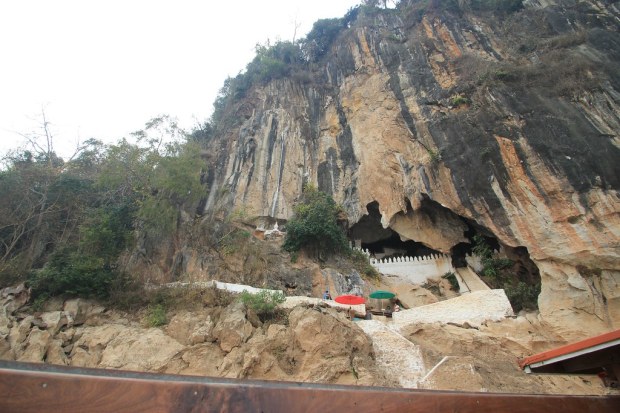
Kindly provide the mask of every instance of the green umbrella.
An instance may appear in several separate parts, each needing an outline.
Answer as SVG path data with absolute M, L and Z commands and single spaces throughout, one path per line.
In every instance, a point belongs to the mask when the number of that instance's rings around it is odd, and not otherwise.
M 384 299 L 390 299 L 396 296 L 397 295 L 393 293 L 388 291 L 380 290 L 379 290 L 372 292 L 369 296 L 370 298 L 377 299 L 381 300 L 381 310 L 383 310 L 383 306 L 382 301 Z
M 396 294 L 388 291 L 380 290 L 379 290 L 372 292 L 369 296 L 370 298 L 377 299 L 390 299 L 396 296 Z

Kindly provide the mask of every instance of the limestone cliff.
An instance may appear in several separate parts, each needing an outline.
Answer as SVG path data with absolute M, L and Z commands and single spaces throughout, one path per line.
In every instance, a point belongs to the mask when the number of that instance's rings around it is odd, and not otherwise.
M 205 208 L 212 209 L 216 203 L 271 219 L 288 220 L 305 183 L 314 183 L 344 206 L 351 226 L 370 214 L 369 205 L 378 206 L 382 227 L 394 229 L 403 239 L 413 239 L 446 254 L 463 240 L 468 226 L 495 237 L 503 247 L 525 247 L 540 271 L 542 286 L 539 305 L 543 320 L 566 329 L 567 334 L 579 335 L 620 327 L 620 137 L 620 47 L 618 3 L 608 1 L 530 0 L 519 10 L 482 10 L 469 1 L 449 2 L 402 1 L 395 10 L 362 8 L 348 28 L 343 29 L 324 57 L 303 76 L 290 76 L 252 87 L 243 98 L 228 106 L 225 118 L 231 121 L 207 143 L 213 163 L 209 180 L 210 196 Z

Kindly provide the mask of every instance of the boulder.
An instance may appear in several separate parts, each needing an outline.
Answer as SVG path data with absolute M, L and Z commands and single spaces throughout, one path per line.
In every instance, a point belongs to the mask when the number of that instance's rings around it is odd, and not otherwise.
M 30 289 L 26 288 L 23 283 L 15 287 L 8 287 L 0 290 L 0 305 L 6 308 L 7 314 L 11 314 L 23 306 L 29 301 L 30 297 Z
M 224 355 L 218 345 L 209 343 L 186 350 L 181 357 L 184 366 L 176 371 L 165 370 L 168 373 L 183 374 L 205 376 L 211 376 L 215 377 L 220 375 L 218 368 L 222 362 Z
M 294 355 L 296 376 L 295 380 L 330 383 L 336 381 L 344 374 L 351 374 L 351 365 L 356 358 L 370 358 L 372 354 L 372 346 L 367 336 L 355 323 L 351 323 L 345 316 L 330 309 L 324 313 L 315 310 L 301 307 L 297 307 L 289 314 L 289 328 L 291 336 L 288 341 L 289 345 L 297 351 Z
M 16 350 L 24 343 L 30 333 L 33 324 L 34 316 L 27 316 L 17 325 L 13 326 L 8 337 L 9 342 L 12 348 Z
M 390 283 L 389 290 L 397 294 L 398 299 L 408 308 L 412 308 L 434 303 L 438 302 L 438 298 L 429 290 L 421 286 L 403 282 Z
M 62 340 L 56 339 L 54 340 L 50 340 L 49 346 L 47 350 L 45 360 L 47 363 L 59 365 L 65 365 L 69 364 L 64 350 L 62 346 Z
M 246 318 L 243 304 L 239 302 L 234 302 L 225 309 L 221 315 L 219 321 L 215 326 L 213 330 L 213 335 L 218 341 L 222 350 L 227 353 L 234 348 L 239 346 L 248 340 L 251 336 L 254 329 L 251 324 Z
M 76 329 L 73 339 L 74 342 L 70 352 L 70 364 L 74 366 L 87 367 L 97 367 L 101 359 L 103 351 L 111 341 L 123 331 L 127 327 L 119 324 L 106 324 L 106 325 L 94 327 L 83 327 Z
M 213 328 L 213 323 L 209 314 L 203 313 L 194 313 L 183 311 L 172 317 L 165 330 L 167 335 L 184 344 L 196 344 L 215 340 L 212 334 Z
M 146 329 L 138 328 L 124 327 L 107 345 L 103 351 L 99 367 L 141 371 L 158 371 L 163 368 L 180 352 L 184 349 L 184 346 L 172 338 L 164 334 L 162 330 L 155 328 Z
M 52 336 L 55 336 L 59 332 L 61 328 L 67 325 L 69 321 L 69 319 L 66 314 L 62 311 L 52 311 L 52 312 L 41 313 L 41 318 L 46 327 L 45 328 L 49 331 Z
M 81 347 L 74 347 L 71 352 L 71 355 L 69 363 L 71 366 L 78 367 L 87 367 L 92 368 L 97 367 L 101 358 L 101 350 L 95 351 L 90 352 L 85 349 Z
M 43 362 L 51 341 L 51 334 L 45 330 L 33 329 L 28 336 L 25 349 L 17 359 L 18 361 L 37 362 Z
M 13 352 L 11 346 L 9 342 L 6 338 L 0 338 L 0 359 L 9 360 L 10 360 L 14 359 L 13 354 Z
M 105 310 L 105 308 L 95 303 L 81 298 L 74 299 L 68 300 L 64 303 L 64 309 L 65 313 L 70 316 L 73 321 L 73 325 L 80 325 L 86 322 L 89 317 L 103 313 Z
M 6 338 L 9 334 L 11 328 L 13 324 L 12 320 L 9 316 L 7 309 L 5 306 L 0 306 L 0 338 Z

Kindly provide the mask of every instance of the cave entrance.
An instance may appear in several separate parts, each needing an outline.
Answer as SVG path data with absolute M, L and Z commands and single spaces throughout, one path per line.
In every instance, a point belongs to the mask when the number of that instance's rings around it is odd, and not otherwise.
M 361 243 L 361 248 L 367 250 L 378 259 L 396 257 L 402 256 L 417 257 L 427 256 L 433 254 L 441 254 L 440 252 L 430 248 L 419 242 L 416 242 L 412 240 L 402 241 L 399 235 L 395 231 L 390 230 L 392 233 L 389 238 L 371 243 Z
M 368 214 L 362 217 L 359 222 L 351 226 L 349 233 L 350 238 L 354 241 L 356 247 L 367 250 L 377 259 L 388 258 L 404 256 L 415 257 L 427 256 L 433 254 L 441 254 L 441 252 L 428 247 L 422 243 L 411 240 L 402 240 L 399 234 L 390 228 L 383 228 L 381 221 L 381 216 L 378 202 L 374 201 L 367 205 Z

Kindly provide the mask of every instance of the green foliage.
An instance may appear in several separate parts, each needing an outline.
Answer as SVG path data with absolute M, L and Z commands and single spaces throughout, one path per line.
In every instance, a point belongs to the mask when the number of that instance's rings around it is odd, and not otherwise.
M 103 259 L 109 266 L 113 263 L 121 252 L 131 243 L 132 239 L 133 220 L 135 215 L 135 208 L 133 204 L 129 203 L 118 203 L 120 204 L 103 205 L 90 211 L 90 215 L 85 221 L 80 230 L 81 236 L 80 245 L 82 253 L 94 254 Z
M 459 285 L 458 281 L 454 272 L 446 272 L 442 277 L 442 278 L 447 280 L 450 282 L 451 288 L 454 291 L 459 291 Z
M 299 257 L 299 255 L 297 251 L 295 251 L 290 254 L 290 260 L 293 264 L 297 262 Z
M 381 278 L 379 272 L 371 265 L 369 261 L 369 257 L 361 251 L 356 249 L 350 249 L 350 256 L 353 263 L 355 267 L 360 273 L 368 278 L 377 280 Z
M 65 162 L 53 153 L 35 153 L 28 151 L 14 152 L 5 159 L 5 168 L 0 171 L 0 285 L 23 280 L 32 266 L 40 266 L 56 245 L 71 240 L 85 206 L 92 202 L 95 196 L 91 180 L 81 174 L 76 170 L 71 170 Z
M 497 277 L 500 270 L 511 267 L 514 263 L 512 260 L 505 258 L 494 258 L 492 249 L 484 239 L 484 238 L 478 235 L 474 235 L 474 243 L 473 252 L 480 257 L 483 265 L 483 275 L 490 277 Z
M 439 150 L 427 149 L 427 152 L 430 158 L 432 163 L 437 163 L 441 161 L 442 160 L 442 156 L 440 151 Z
M 286 225 L 286 235 L 283 248 L 290 252 L 298 251 L 304 248 L 315 251 L 318 255 L 336 253 L 348 250 L 348 244 L 343 230 L 338 226 L 337 218 L 341 211 L 331 197 L 311 186 L 307 186 L 304 191 L 301 202 L 294 207 L 294 216 Z
M 497 12 L 512 13 L 521 10 L 523 7 L 523 0 L 471 0 L 471 9 L 478 11 L 490 11 Z
M 148 308 L 148 314 L 146 319 L 148 326 L 153 327 L 158 327 L 166 324 L 167 320 L 166 311 L 163 305 L 159 304 Z
M 461 94 L 455 94 L 450 98 L 450 102 L 451 106 L 453 106 L 457 107 L 463 105 L 469 104 L 470 100 L 466 97 Z
M 309 61 L 317 61 L 326 54 L 329 48 L 341 31 L 347 27 L 347 21 L 339 18 L 333 18 L 329 19 L 321 19 L 315 22 L 312 29 L 308 34 L 303 42 L 302 47 L 304 54 Z
M 519 282 L 504 284 L 503 288 L 513 308 L 513 310 L 517 312 L 523 310 L 534 310 L 538 308 L 537 298 L 540 293 L 541 286 L 540 283 L 533 285 L 529 285 L 521 281 L 517 281 Z
M 219 242 L 219 246 L 221 247 L 221 250 L 224 255 L 230 255 L 236 253 L 251 236 L 250 232 L 238 228 L 234 228 L 222 237 Z
M 161 139 L 148 139 L 146 131 L 135 132 L 149 142 L 147 147 L 130 143 L 125 140 L 109 148 L 107 156 L 102 164 L 98 184 L 102 190 L 114 192 L 118 196 L 124 196 L 134 200 L 136 208 L 136 216 L 140 218 L 143 225 L 154 233 L 168 234 L 177 229 L 179 211 L 184 205 L 196 202 L 200 199 L 203 190 L 200 180 L 200 175 L 205 172 L 200 157 L 200 145 L 195 142 L 180 143 L 174 142 L 163 144 Z
M 473 252 L 480 257 L 483 265 L 483 275 L 489 277 L 488 282 L 492 288 L 503 288 L 514 310 L 518 312 L 523 309 L 529 310 L 533 310 L 538 308 L 537 300 L 541 286 L 540 281 L 527 283 L 520 280 L 517 274 L 511 274 L 505 271 L 500 271 L 508 269 L 514 266 L 514 262 L 506 258 L 493 258 L 492 250 L 483 237 L 476 235 L 474 238 L 474 244 Z
M 85 208 L 83 212 L 86 217 L 82 218 L 82 223 L 79 227 L 79 240 L 68 244 L 55 250 L 51 255 L 44 268 L 32 271 L 29 280 L 35 297 L 65 295 L 87 297 L 107 298 L 114 283 L 124 277 L 116 268 L 116 261 L 120 253 L 131 243 L 134 215 L 134 206 L 126 200 L 111 200 L 109 204 L 102 203 L 96 207 Z
M 279 292 L 272 292 L 264 290 L 254 294 L 244 290 L 240 295 L 241 302 L 248 308 L 253 310 L 258 315 L 264 316 L 273 314 L 277 306 L 285 301 L 285 297 L 283 293 Z
M 115 270 L 105 263 L 104 259 L 93 255 L 85 255 L 68 247 L 53 252 L 46 266 L 42 269 L 33 271 L 30 276 L 29 282 L 32 288 L 32 293 L 35 298 L 41 296 L 53 296 L 64 295 L 85 297 L 108 298 L 111 283 L 120 275 Z

